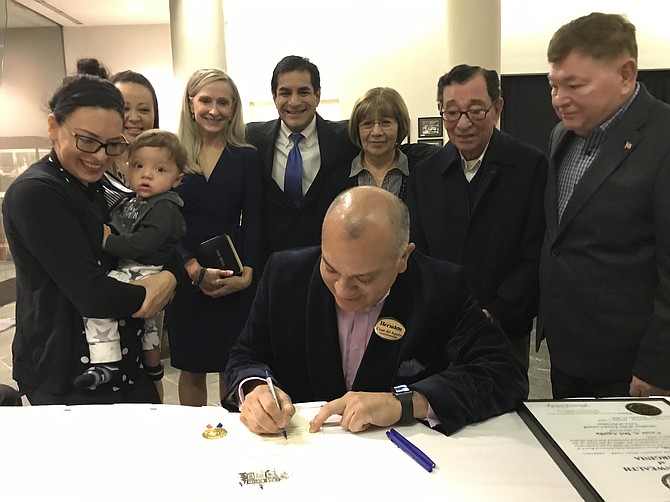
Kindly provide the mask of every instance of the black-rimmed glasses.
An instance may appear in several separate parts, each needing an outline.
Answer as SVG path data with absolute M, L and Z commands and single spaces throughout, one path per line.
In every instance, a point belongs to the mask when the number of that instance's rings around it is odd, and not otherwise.
M 472 108 L 466 111 L 454 110 L 456 109 L 444 110 L 440 109 L 440 114 L 446 122 L 457 122 L 463 114 L 471 121 L 479 121 L 484 120 L 489 111 L 492 109 L 498 100 L 499 99 L 495 99 L 488 108 Z
M 105 148 L 105 153 L 109 156 L 117 156 L 122 154 L 127 148 L 129 144 L 124 137 L 122 141 L 103 143 L 96 139 L 86 136 L 78 134 L 71 130 L 64 121 L 62 124 L 66 129 L 69 132 L 73 135 L 77 149 L 86 153 L 97 153 L 100 149 Z

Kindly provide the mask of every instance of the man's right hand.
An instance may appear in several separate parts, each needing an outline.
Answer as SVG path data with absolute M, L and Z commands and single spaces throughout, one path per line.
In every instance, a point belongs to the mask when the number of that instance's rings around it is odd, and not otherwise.
M 277 433 L 288 425 L 292 417 L 296 411 L 289 396 L 278 387 L 275 387 L 276 394 L 282 410 L 277 408 L 276 404 L 266 384 L 262 384 L 255 387 L 252 391 L 245 395 L 244 400 L 240 407 L 240 419 L 247 427 L 252 432 L 259 434 L 272 434 Z

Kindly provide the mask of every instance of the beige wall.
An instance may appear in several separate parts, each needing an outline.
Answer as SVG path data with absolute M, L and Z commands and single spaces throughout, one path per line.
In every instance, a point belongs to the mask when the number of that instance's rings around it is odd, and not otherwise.
M 58 26 L 48 28 L 11 28 L 7 30 L 0 88 L 0 137 L 31 136 L 46 136 L 46 104 L 55 89 L 60 83 L 65 75 L 61 32 Z
M 625 14 L 636 27 L 639 52 L 639 69 L 670 69 L 670 31 L 667 24 L 670 17 L 670 1 L 666 0 L 568 0 L 553 2 L 542 0 L 502 0 L 501 36 L 502 40 L 502 73 L 507 74 L 530 73 L 547 73 L 546 49 L 552 35 L 557 28 L 575 18 L 595 11 Z
M 72 74 L 76 69 L 76 60 L 82 57 L 95 57 L 107 66 L 112 73 L 130 69 L 141 73 L 147 77 L 155 88 L 158 96 L 161 127 L 171 130 L 176 130 L 175 119 L 179 99 L 174 97 L 183 91 L 174 87 L 172 75 L 172 61 L 169 25 L 128 25 L 126 26 L 105 26 L 64 28 L 63 33 L 67 71 Z
M 284 55 L 293 54 L 307 56 L 319 67 L 322 78 L 322 106 L 318 109 L 323 116 L 333 119 L 347 118 L 355 100 L 369 88 L 377 86 L 395 87 L 407 101 L 413 116 L 412 127 L 416 127 L 415 117 L 436 114 L 434 89 L 438 76 L 444 72 L 443 32 L 445 7 L 441 2 L 426 2 L 437 5 L 436 9 L 415 9 L 405 12 L 407 2 L 398 0 L 375 1 L 362 4 L 349 0 L 340 1 L 333 11 L 319 9 L 320 17 L 310 1 L 295 0 L 307 8 L 295 8 L 295 20 L 278 22 L 286 17 L 286 5 L 280 2 L 250 0 L 226 2 L 226 35 L 229 73 L 238 86 L 244 105 L 245 120 L 264 120 L 276 117 L 270 90 L 270 79 L 273 68 Z M 165 25 L 144 26 L 78 27 L 64 29 L 65 53 L 69 72 L 79 57 L 96 56 L 114 72 L 129 68 L 145 74 L 156 88 L 159 100 L 161 127 L 176 131 L 183 89 L 173 86 L 169 27 Z M 261 9 L 265 12 L 262 17 L 248 15 Z
M 347 118 L 356 99 L 371 87 L 388 86 L 397 89 L 407 102 L 412 116 L 412 131 L 417 126 L 415 117 L 437 114 L 433 88 L 444 69 L 444 32 L 445 6 L 443 1 L 429 1 L 409 3 L 405 0 L 363 1 L 357 0 L 323 1 L 317 10 L 311 0 L 294 0 L 290 17 L 286 2 L 270 2 L 266 0 L 227 0 L 224 13 L 227 21 L 228 69 L 247 101 L 271 102 L 270 81 L 273 68 L 282 57 L 293 54 L 309 57 L 320 69 L 322 84 L 322 100 L 335 100 L 340 104 L 320 108 L 320 113 L 328 118 Z M 266 117 L 250 112 L 244 115 L 249 120 L 262 120 Z M 248 15 L 262 10 L 263 17 Z M 272 118 L 276 117 L 276 111 L 270 109 Z M 427 8 L 417 8 L 423 2 Z
M 395 87 L 407 101 L 412 118 L 412 139 L 416 138 L 416 117 L 436 115 L 435 92 L 437 78 L 446 71 L 445 28 L 446 0 L 324 0 L 315 8 L 313 0 L 293 0 L 290 11 L 285 3 L 272 0 L 225 0 L 227 69 L 240 88 L 246 120 L 263 120 L 277 116 L 271 104 L 270 77 L 274 64 L 286 54 L 306 55 L 319 66 L 322 76 L 322 104 L 319 112 L 328 118 L 347 118 L 356 98 L 373 86 Z M 550 37 L 557 27 L 571 19 L 595 10 L 626 13 L 638 28 L 641 68 L 670 68 L 670 32 L 664 24 L 670 17 L 670 0 L 563 0 L 558 3 L 533 0 L 502 0 L 502 73 L 546 73 L 545 50 Z M 144 73 L 157 88 L 162 128 L 176 130 L 182 90 L 173 83 L 169 25 L 117 26 L 64 28 L 63 35 L 68 73 L 72 71 L 77 57 L 96 56 L 114 72 L 129 68 Z M 1 122 L 0 135 L 41 135 L 44 130 L 42 109 L 35 103 L 22 100 L 21 86 L 12 83 L 12 74 L 21 76 L 21 85 L 38 82 L 41 95 L 48 95 L 57 85 L 62 75 L 48 69 L 63 63 L 57 54 L 57 45 L 49 42 L 34 50 L 46 63 L 37 65 L 28 50 L 39 42 L 37 36 L 25 43 L 18 68 L 7 59 L 3 74 L 11 83 L 0 87 Z M 5 106 L 9 107 L 11 117 L 23 117 L 19 120 L 8 121 Z M 478 21 L 472 20 L 472 30 L 478 29 Z M 49 75 L 46 80 L 32 75 Z

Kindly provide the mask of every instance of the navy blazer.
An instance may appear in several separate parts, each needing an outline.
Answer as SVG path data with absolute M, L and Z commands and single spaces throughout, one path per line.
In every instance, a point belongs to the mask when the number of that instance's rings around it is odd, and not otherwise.
M 411 239 L 420 251 L 430 256 L 460 264 L 465 267 L 468 286 L 474 291 L 478 301 L 499 321 L 510 338 L 526 337 L 531 331 L 533 318 L 536 314 L 539 291 L 538 270 L 544 227 L 543 199 L 547 174 L 547 159 L 540 150 L 495 129 L 491 138 L 478 175 L 481 179 L 471 209 L 468 194 L 470 187 L 463 173 L 460 154 L 451 141 L 438 153 L 419 163 L 409 176 L 407 202 L 411 218 Z
M 514 409 L 517 402 L 527 396 L 528 384 L 525 372 L 512 353 L 510 344 L 500 329 L 487 320 L 466 286 L 462 269 L 456 265 L 432 259 L 415 252 L 410 255 L 407 272 L 399 274 L 383 306 L 380 317 L 391 317 L 401 322 L 406 329 L 405 335 L 397 341 L 387 341 L 373 333 L 352 386 L 353 391 L 390 392 L 393 386 L 404 383 L 425 395 L 441 422 L 442 429 L 448 434 L 467 424 L 485 419 Z M 312 247 L 276 253 L 269 259 L 246 325 L 231 353 L 224 377 L 231 390 L 224 402 L 230 402 L 231 395 L 245 378 L 256 376 L 264 377 L 266 369 L 270 371 L 282 389 L 296 402 L 333 400 L 346 394 L 339 343 L 335 300 L 320 276 L 320 247 Z
M 670 106 L 652 97 L 641 83 L 639 94 L 621 118 L 607 133 L 598 155 L 576 186 L 559 225 L 557 214 L 557 171 L 564 149 L 574 135 L 560 123 L 552 130 L 549 173 L 545 201 L 547 223 L 540 265 L 541 296 L 538 320 L 538 335 L 546 335 L 553 364 L 566 373 L 580 377 L 625 380 L 634 375 L 651 384 L 670 390 Z
M 275 251 L 297 247 L 315 245 L 320 243 L 322 216 L 319 211 L 319 200 L 326 179 L 332 170 L 343 162 L 350 161 L 359 151 L 351 142 L 348 135 L 348 121 L 333 122 L 325 120 L 316 114 L 316 129 L 318 137 L 321 160 L 320 168 L 312 184 L 304 197 L 302 207 L 296 207 L 288 196 L 272 178 L 272 172 L 276 139 L 281 123 L 281 119 L 265 122 L 255 122 L 247 124 L 247 140 L 258 149 L 262 163 L 264 186 L 264 196 L 262 216 L 262 239 L 260 268 L 270 254 Z

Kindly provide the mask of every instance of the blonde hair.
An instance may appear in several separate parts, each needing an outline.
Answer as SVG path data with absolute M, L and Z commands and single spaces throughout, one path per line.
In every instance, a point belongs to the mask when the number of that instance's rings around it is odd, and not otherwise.
M 198 159 L 203 141 L 203 136 L 200 128 L 194 119 L 190 104 L 191 99 L 205 86 L 213 82 L 222 81 L 230 85 L 233 96 L 233 113 L 229 123 L 222 133 L 222 138 L 226 144 L 237 146 L 250 146 L 245 140 L 245 126 L 242 113 L 240 94 L 233 80 L 223 70 L 216 68 L 210 69 L 201 69 L 194 72 L 188 80 L 183 98 L 181 114 L 177 135 L 188 153 L 190 158 L 185 172 L 202 174 L 202 169 L 198 163 Z

